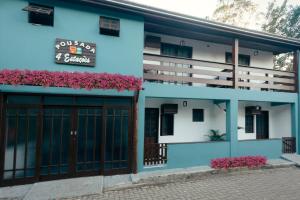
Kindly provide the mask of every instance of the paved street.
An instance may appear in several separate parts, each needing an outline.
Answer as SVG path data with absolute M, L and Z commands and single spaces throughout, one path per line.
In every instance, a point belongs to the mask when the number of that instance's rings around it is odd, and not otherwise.
M 108 191 L 101 195 L 93 195 L 81 197 L 75 197 L 71 199 L 73 200 L 77 199 L 90 200 L 106 199 L 104 200 L 123 199 L 145 200 L 148 199 L 197 199 L 220 200 L 235 200 L 233 199 L 242 200 L 300 200 L 300 168 L 280 168 L 282 169 L 255 170 L 250 172 L 239 172 L 223 175 L 214 175 L 197 180 L 193 180 L 185 182 L 180 182 L 154 186 L 150 186 L 114 191 Z

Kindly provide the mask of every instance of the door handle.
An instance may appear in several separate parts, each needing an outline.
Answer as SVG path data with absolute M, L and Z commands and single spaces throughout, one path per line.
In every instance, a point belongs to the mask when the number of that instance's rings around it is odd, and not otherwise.
M 74 135 L 76 136 L 77 135 L 77 131 L 74 131 Z
M 73 131 L 71 131 L 70 134 L 73 135 Z

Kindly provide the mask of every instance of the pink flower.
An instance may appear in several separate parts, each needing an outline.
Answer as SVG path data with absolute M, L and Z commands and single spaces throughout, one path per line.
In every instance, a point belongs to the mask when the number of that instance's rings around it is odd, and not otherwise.
M 14 70 L 4 69 L 0 71 L 0 84 L 15 85 L 28 85 L 48 87 L 67 87 L 77 89 L 83 88 L 87 90 L 96 89 L 115 89 L 119 91 L 127 90 L 136 91 L 142 89 L 142 79 L 133 76 L 117 74 L 100 73 L 76 72 L 63 72 L 40 70 Z
M 211 160 L 211 167 L 217 169 L 226 169 L 231 168 L 244 167 L 253 168 L 260 167 L 266 165 L 267 160 L 266 157 L 262 156 L 244 156 L 242 157 L 223 158 L 219 158 Z

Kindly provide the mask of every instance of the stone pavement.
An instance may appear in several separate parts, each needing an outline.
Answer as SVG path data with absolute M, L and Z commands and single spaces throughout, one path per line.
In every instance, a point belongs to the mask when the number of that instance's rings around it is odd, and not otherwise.
M 246 171 L 239 171 L 226 174 L 216 174 L 206 177 L 181 181 L 173 183 L 156 185 L 118 190 L 111 191 L 107 191 L 102 194 L 84 196 L 65 199 L 63 200 L 109 200 L 130 199 L 134 200 L 169 199 L 192 199 L 215 200 L 300 200 L 300 169 L 295 167 L 290 167 L 288 168 L 281 168 Z

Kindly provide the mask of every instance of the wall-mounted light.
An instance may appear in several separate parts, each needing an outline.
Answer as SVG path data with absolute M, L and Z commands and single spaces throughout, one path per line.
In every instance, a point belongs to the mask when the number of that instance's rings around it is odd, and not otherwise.
M 259 53 L 258 49 L 257 51 L 256 49 L 253 54 L 255 55 L 253 56 L 257 56 Z
M 258 105 L 254 106 L 247 106 L 246 109 L 246 114 L 249 113 L 247 114 L 256 115 L 260 115 L 261 113 L 262 107 Z
M 180 41 L 180 46 L 184 46 L 185 45 L 185 41 L 183 40 Z
M 187 107 L 187 101 L 183 101 L 183 107 Z

